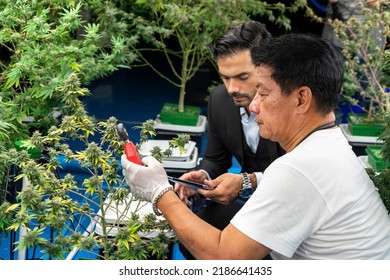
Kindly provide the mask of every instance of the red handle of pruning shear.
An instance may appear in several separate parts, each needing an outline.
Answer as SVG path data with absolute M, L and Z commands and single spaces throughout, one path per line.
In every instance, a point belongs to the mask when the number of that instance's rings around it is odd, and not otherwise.
M 141 165 L 143 165 L 136 148 L 134 144 L 129 139 L 128 133 L 127 132 L 123 124 L 119 123 L 117 126 L 117 131 L 120 138 L 124 143 L 124 149 L 127 159 L 132 162 Z
M 135 145 L 130 141 L 129 141 L 124 144 L 124 148 L 127 159 L 132 162 L 141 165 L 143 165 L 141 160 L 136 149 Z

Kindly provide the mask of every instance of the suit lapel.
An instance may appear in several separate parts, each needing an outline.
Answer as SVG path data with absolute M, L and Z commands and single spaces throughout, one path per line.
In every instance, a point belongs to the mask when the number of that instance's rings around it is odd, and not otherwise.
M 241 165 L 243 165 L 243 160 L 245 152 L 244 149 L 245 149 L 244 145 L 246 145 L 246 141 L 245 141 L 242 129 L 241 123 L 240 108 L 235 105 L 234 104 L 230 96 L 229 95 L 228 106 L 229 110 L 226 110 L 227 118 L 226 117 L 227 122 L 226 125 L 231 127 L 231 131 L 235 131 L 237 133 L 230 133 L 230 135 L 226 135 L 226 137 L 233 137 L 232 141 L 234 149 L 236 150 L 235 154 L 240 158 L 236 158 Z

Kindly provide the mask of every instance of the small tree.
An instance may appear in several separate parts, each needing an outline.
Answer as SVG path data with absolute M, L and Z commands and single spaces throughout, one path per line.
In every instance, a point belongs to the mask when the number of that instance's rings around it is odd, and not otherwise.
M 350 88 L 349 93 L 345 91 L 343 95 L 355 105 L 360 105 L 364 111 L 368 114 L 366 121 L 384 120 L 387 113 L 390 112 L 390 96 L 386 88 L 389 87 L 390 59 L 390 51 L 387 43 L 390 36 L 390 20 L 389 1 L 379 1 L 379 3 L 369 7 L 361 7 L 362 11 L 362 19 L 351 18 L 345 22 L 338 20 L 329 21 L 341 42 L 343 47 L 342 51 L 345 58 L 346 74 L 344 89 Z M 359 93 L 358 99 L 353 96 L 355 92 Z
M 220 35 L 232 24 L 249 20 L 255 16 L 263 17 L 287 29 L 291 28 L 290 23 L 284 12 L 295 12 L 298 8 L 306 6 L 306 1 L 295 1 L 289 7 L 282 3 L 271 4 L 263 1 L 251 0 L 240 1 L 230 0 L 219 0 L 215 1 L 205 0 L 187 1 L 175 0 L 171 1 L 155 0 L 135 0 L 138 7 L 132 8 L 136 16 L 136 24 L 142 23 L 143 28 L 140 29 L 142 42 L 147 43 L 148 47 L 137 46 L 134 50 L 142 61 L 170 83 L 179 88 L 178 111 L 183 112 L 187 83 L 205 62 L 210 59 L 209 45 L 214 38 Z M 148 59 L 147 54 L 152 52 L 161 53 L 168 66 L 172 73 L 164 73 Z

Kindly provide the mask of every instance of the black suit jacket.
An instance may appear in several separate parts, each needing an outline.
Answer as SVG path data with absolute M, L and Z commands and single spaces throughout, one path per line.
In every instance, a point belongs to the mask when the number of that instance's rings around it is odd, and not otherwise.
M 220 85 L 212 91 L 209 97 L 208 106 L 208 133 L 207 144 L 204 156 L 197 169 L 203 169 L 207 171 L 212 179 L 226 172 L 232 165 L 232 157 L 235 157 L 242 167 L 246 166 L 246 169 L 250 169 L 261 172 L 274 160 L 285 153 L 277 143 L 260 137 L 259 145 L 255 157 L 259 161 L 261 161 L 261 167 L 249 166 L 245 154 L 246 143 L 242 128 L 240 112 L 240 108 L 234 104 L 232 97 L 228 93 L 224 85 Z M 249 170 L 241 170 L 244 172 Z

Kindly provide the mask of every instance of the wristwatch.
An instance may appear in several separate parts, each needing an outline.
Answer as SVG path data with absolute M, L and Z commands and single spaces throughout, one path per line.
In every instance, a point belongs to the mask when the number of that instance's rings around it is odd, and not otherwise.
M 250 198 L 254 191 L 254 189 L 251 183 L 248 173 L 244 172 L 245 173 L 241 173 L 241 174 L 243 181 L 243 185 L 239 193 L 239 197 L 246 199 Z

